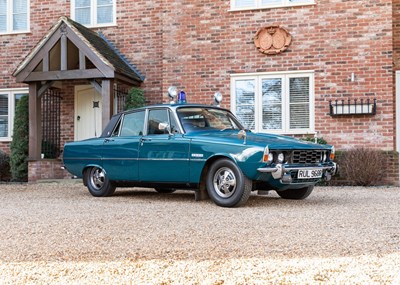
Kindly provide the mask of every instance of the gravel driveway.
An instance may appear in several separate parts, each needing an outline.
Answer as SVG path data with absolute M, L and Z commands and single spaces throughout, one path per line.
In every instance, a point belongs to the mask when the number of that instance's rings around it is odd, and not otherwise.
M 117 190 L 115 197 L 93 198 L 79 181 L 66 181 L 25 185 L 18 184 L 10 185 L 0 184 L 0 284 L 223 284 L 400 284 L 400 189 L 396 187 L 362 188 L 352 187 L 317 187 L 308 199 L 301 201 L 282 200 L 274 192 L 267 196 L 252 195 L 244 207 L 231 209 L 218 207 L 211 201 L 194 202 L 194 192 L 178 191 L 172 194 L 159 194 L 150 189 L 135 189 Z

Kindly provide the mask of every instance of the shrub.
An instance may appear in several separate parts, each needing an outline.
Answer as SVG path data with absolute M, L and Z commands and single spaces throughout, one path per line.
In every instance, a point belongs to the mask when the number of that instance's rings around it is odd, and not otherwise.
M 314 143 L 315 142 L 315 138 L 313 137 L 303 137 L 299 139 L 302 140 L 312 142 Z M 318 137 L 317 139 L 317 143 L 320 144 L 327 144 L 327 141 L 321 137 Z
M 29 139 L 29 103 L 28 96 L 23 96 L 19 101 L 16 107 L 14 123 L 13 139 L 10 146 L 11 150 L 10 163 L 12 179 L 14 181 L 28 181 L 28 165 Z
M 142 89 L 135 87 L 133 87 L 129 92 L 126 97 L 126 99 L 124 109 L 125 110 L 142 107 L 146 105 L 145 104 L 144 92 Z
M 8 155 L 0 150 L 0 181 L 9 181 L 11 180 L 10 165 L 10 160 L 9 155 Z
M 387 156 L 384 155 L 382 151 L 364 148 L 365 147 L 360 147 L 349 150 L 343 153 L 341 158 L 339 162 L 341 175 L 342 176 L 353 185 L 360 186 L 368 186 L 379 185 L 384 184 L 384 180 L 386 171 L 388 165 L 386 160 Z

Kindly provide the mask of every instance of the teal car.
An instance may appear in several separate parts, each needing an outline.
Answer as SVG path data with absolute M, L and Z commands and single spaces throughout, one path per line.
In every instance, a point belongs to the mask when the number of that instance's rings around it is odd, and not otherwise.
M 284 199 L 303 199 L 310 195 L 316 183 L 321 180 L 329 181 L 336 172 L 337 167 L 333 160 L 335 147 L 302 141 L 289 137 L 260 133 L 254 133 L 245 129 L 234 115 L 228 110 L 215 106 L 191 104 L 166 104 L 145 107 L 128 111 L 114 115 L 100 137 L 81 141 L 65 143 L 63 154 L 64 167 L 73 175 L 83 179 L 84 184 L 93 196 L 111 196 L 117 187 L 151 187 L 162 193 L 170 193 L 178 189 L 196 190 L 196 197 L 209 196 L 218 206 L 233 207 L 245 204 L 253 190 L 274 190 Z

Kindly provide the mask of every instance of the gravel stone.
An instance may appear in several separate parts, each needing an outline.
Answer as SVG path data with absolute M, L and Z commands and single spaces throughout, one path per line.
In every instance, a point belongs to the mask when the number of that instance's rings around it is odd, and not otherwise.
M 177 191 L 172 194 L 160 194 L 152 189 L 136 188 L 118 189 L 113 197 L 93 198 L 79 180 L 64 180 L 33 184 L 0 184 L 0 284 L 225 284 L 400 284 L 400 192 L 398 187 L 316 187 L 310 197 L 302 201 L 283 200 L 273 192 L 266 196 L 253 192 L 245 206 L 237 208 L 219 208 L 211 200 L 196 202 L 192 191 Z

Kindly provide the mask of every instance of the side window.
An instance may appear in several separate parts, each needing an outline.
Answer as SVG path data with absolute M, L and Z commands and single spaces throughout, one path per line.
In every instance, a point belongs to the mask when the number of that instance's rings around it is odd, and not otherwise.
M 130 113 L 125 115 L 122 123 L 120 135 L 121 137 L 132 136 L 139 136 L 143 135 L 144 120 L 145 116 L 145 111 L 139 111 L 141 112 Z
M 157 109 L 155 110 L 150 110 L 149 114 L 148 127 L 148 132 L 147 132 L 149 135 L 154 134 L 168 134 L 168 128 L 160 128 L 160 123 L 166 124 L 169 125 L 169 117 L 168 110 L 166 109 Z

